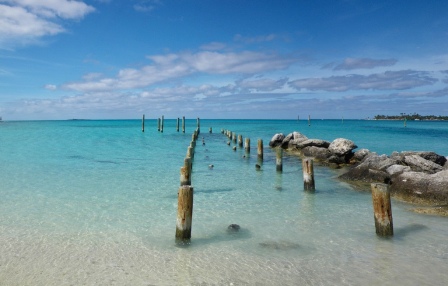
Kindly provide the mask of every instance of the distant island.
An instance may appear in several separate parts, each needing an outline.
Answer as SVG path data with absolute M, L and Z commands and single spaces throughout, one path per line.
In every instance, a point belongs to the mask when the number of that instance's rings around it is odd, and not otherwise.
M 374 116 L 375 121 L 376 120 L 405 120 L 403 119 L 410 120 L 448 120 L 448 116 L 422 115 L 417 114 L 419 113 L 408 114 L 404 113 L 400 113 L 400 115 L 378 115 Z

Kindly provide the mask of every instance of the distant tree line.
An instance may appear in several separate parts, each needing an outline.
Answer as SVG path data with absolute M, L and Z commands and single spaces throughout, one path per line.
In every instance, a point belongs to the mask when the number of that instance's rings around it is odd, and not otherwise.
M 400 115 L 377 115 L 373 118 L 376 120 L 405 120 L 403 119 L 410 120 L 448 120 L 448 116 L 422 115 L 417 114 L 419 113 L 408 114 L 404 113 L 400 113 Z

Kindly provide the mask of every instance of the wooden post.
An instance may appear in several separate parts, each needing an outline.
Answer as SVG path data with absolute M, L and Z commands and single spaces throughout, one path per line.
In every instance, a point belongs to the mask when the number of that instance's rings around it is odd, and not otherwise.
M 193 208 L 193 187 L 188 185 L 184 185 L 179 187 L 178 194 L 178 208 L 176 226 L 176 233 L 175 237 L 177 242 L 188 242 L 191 237 L 191 231 Z
M 183 116 L 182 119 L 182 132 L 185 133 L 185 116 Z
M 314 173 L 313 164 L 313 160 L 308 158 L 303 158 L 302 161 L 303 176 L 304 188 L 305 191 L 315 191 Z
M 237 141 L 237 136 L 235 132 L 232 132 L 232 139 L 235 144 Z
M 190 145 L 193 149 L 194 150 L 196 146 L 196 141 L 193 141 L 193 139 L 190 143 Z
M 194 150 L 190 145 L 187 150 L 187 154 L 186 156 L 191 158 L 192 161 L 194 158 Z
M 197 121 L 197 131 L 199 132 L 197 132 L 199 136 L 200 132 L 200 119 L 198 116 Z
M 181 186 L 186 185 L 191 185 L 191 159 L 190 157 L 186 157 L 184 160 L 184 166 L 180 168 L 180 184 Z
M 310 119 L 310 114 L 308 117 L 308 126 L 312 125 L 311 124 Z
M 160 131 L 160 118 L 158 118 L 157 123 L 158 131 Z
M 212 133 L 212 127 L 209 128 L 209 133 Z
M 258 139 L 257 149 L 258 159 L 263 160 L 263 141 L 262 139 Z
M 374 215 L 376 234 L 380 236 L 393 236 L 393 226 L 392 211 L 390 197 L 390 192 L 388 184 L 376 183 L 372 183 L 371 188 L 373 204 Z
M 276 171 L 281 172 L 282 172 L 283 166 L 282 164 L 283 150 L 281 147 L 277 147 L 276 156 Z
M 145 116 L 143 113 L 142 122 L 142 132 L 146 131 L 145 130 Z
M 241 149 L 243 146 L 243 141 L 241 133 L 239 136 L 238 134 L 238 145 Z
M 178 118 L 177 117 L 176 130 L 178 133 L 179 131 L 179 123 L 180 119 Z
M 248 154 L 250 151 L 250 138 L 245 138 L 245 149 Z
M 164 117 L 162 114 L 161 125 L 161 130 L 160 130 L 163 134 L 164 124 Z

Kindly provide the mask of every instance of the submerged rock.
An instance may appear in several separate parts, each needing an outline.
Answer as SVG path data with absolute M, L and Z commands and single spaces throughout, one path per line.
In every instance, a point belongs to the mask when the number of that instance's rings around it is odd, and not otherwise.
M 238 232 L 240 230 L 240 226 L 237 224 L 230 224 L 227 228 L 227 232 L 234 233 L 234 232 Z

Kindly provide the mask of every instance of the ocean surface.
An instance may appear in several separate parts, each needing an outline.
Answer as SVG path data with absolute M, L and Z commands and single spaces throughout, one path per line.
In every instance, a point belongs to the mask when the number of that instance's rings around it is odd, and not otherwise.
M 179 247 L 174 240 L 180 170 L 196 126 L 196 119 L 186 120 L 186 133 L 176 132 L 176 119 L 165 119 L 163 133 L 157 131 L 157 120 L 147 118 L 145 132 L 141 132 L 141 120 L 5 121 L 0 123 L 0 285 L 446 285 L 448 278 L 448 218 L 417 214 L 410 211 L 413 206 L 393 200 L 392 204 L 395 236 L 388 239 L 378 238 L 375 233 L 371 196 L 369 192 L 360 192 L 337 180 L 338 171 L 315 165 L 316 193 L 304 192 L 300 159 L 285 152 L 282 174 L 275 171 L 275 153 L 267 146 L 274 133 L 301 132 L 308 137 L 331 141 L 341 137 L 353 140 L 358 147 L 388 155 L 394 151 L 432 151 L 448 157 L 448 122 L 408 121 L 406 127 L 399 121 L 335 120 L 311 120 L 311 127 L 306 120 L 201 120 L 201 131 L 195 152 L 192 178 L 194 201 L 191 244 Z M 250 154 L 239 148 L 234 152 L 220 129 L 231 130 L 251 140 Z M 256 171 L 258 138 L 264 141 L 264 160 L 260 171 Z M 229 224 L 238 224 L 242 228 L 236 233 L 227 233 Z

